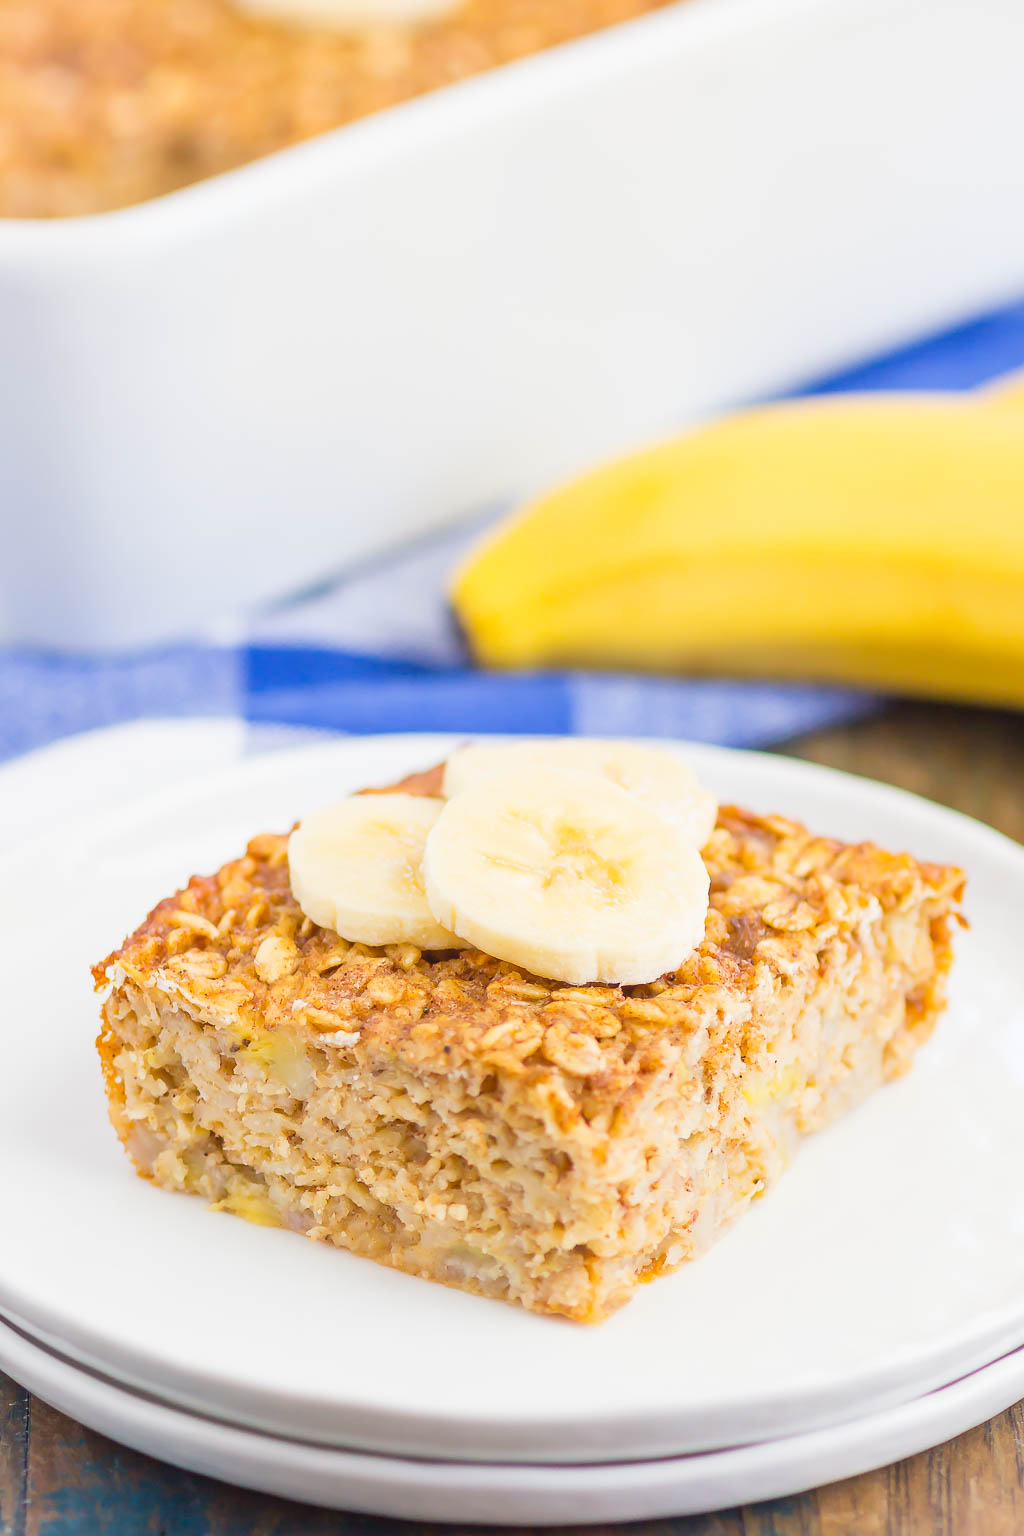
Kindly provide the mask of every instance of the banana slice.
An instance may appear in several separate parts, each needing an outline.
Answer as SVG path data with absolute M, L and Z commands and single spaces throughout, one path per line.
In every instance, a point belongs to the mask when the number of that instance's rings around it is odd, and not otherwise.
M 305 915 L 320 926 L 335 930 L 342 938 L 372 945 L 410 942 L 428 951 L 463 947 L 453 933 L 439 924 L 432 915 L 424 893 L 421 868 L 425 842 L 445 803 L 436 798 L 394 793 L 349 798 L 307 816 L 290 837 L 288 852 L 292 892 Z
M 485 778 L 449 799 L 427 838 L 423 869 L 427 900 L 436 920 L 485 952 L 545 977 L 576 984 L 598 981 L 625 984 L 649 982 L 679 966 L 703 938 L 710 881 L 696 846 L 684 833 L 617 785 L 591 774 L 537 767 L 525 762 L 517 773 Z
M 717 814 L 717 799 L 698 782 L 690 766 L 667 750 L 622 741 L 584 738 L 562 738 L 498 744 L 473 744 L 456 750 L 445 765 L 442 793 L 448 798 L 489 777 L 546 767 L 595 773 L 624 789 L 683 831 L 689 840 L 703 848 L 714 827 Z
M 239 0 L 241 7 L 254 15 L 284 22 L 342 30 L 411 25 L 435 19 L 456 8 L 460 0 Z

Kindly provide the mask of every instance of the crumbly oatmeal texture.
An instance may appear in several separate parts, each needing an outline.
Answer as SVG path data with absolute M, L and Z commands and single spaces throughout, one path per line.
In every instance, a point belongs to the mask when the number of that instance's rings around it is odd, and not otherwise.
M 113 1124 L 141 1173 L 168 1189 L 200 1193 L 217 1208 L 304 1233 L 419 1276 L 582 1321 L 601 1320 L 645 1281 L 699 1254 L 782 1171 L 798 1142 L 907 1069 L 942 1009 L 963 872 L 813 835 L 791 820 L 725 808 L 704 854 L 712 879 L 705 942 L 680 971 L 644 987 L 568 986 L 538 979 L 475 951 L 427 957 L 412 945 L 376 950 L 344 941 L 304 919 L 289 890 L 285 835 L 257 836 L 243 857 L 162 902 L 121 948 L 94 968 L 97 988 L 108 989 L 99 1041 Z M 412 792 L 437 792 L 436 772 L 400 785 Z
M 668 0 L 468 0 L 446 18 L 415 30 L 383 28 L 343 34 L 257 20 L 229 0 L 0 0 L 0 217 L 47 217 L 86 214 L 144 201 L 449 83 L 658 8 Z

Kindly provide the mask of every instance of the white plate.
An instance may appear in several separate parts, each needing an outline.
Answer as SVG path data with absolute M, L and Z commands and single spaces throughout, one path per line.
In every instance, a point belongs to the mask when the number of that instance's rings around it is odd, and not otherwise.
M 390 738 L 342 741 L 243 764 L 109 815 L 67 822 L 53 844 L 26 845 L 0 868 L 7 1026 L 0 1094 L 0 1307 L 43 1340 L 119 1379 L 230 1420 L 332 1444 L 457 1459 L 594 1461 L 675 1454 L 815 1428 L 914 1397 L 987 1362 L 1024 1340 L 1024 1199 L 1017 1176 L 1024 1073 L 1024 1019 L 1017 973 L 1024 851 L 986 828 L 897 791 L 784 759 L 695 747 L 687 755 L 723 797 L 802 815 L 814 826 L 844 837 L 866 836 L 969 868 L 972 930 L 961 942 L 950 1013 L 911 1074 L 806 1148 L 784 1180 L 702 1261 L 647 1288 L 602 1328 L 584 1329 L 427 1284 L 292 1236 L 212 1215 L 199 1202 L 161 1193 L 133 1176 L 106 1122 L 92 1041 L 95 1006 L 85 968 L 192 869 L 212 868 L 257 829 L 285 825 L 311 805 L 442 756 L 447 738 Z
M 692 1514 L 730 1505 L 790 1495 L 820 1484 L 861 1473 L 941 1443 L 1011 1406 L 1024 1391 L 1024 1350 L 1018 1351 L 951 1385 L 926 1396 L 847 1424 L 764 1444 L 653 1461 L 599 1465 L 524 1466 L 410 1460 L 314 1446 L 228 1426 L 175 1409 L 78 1368 L 0 1323 L 0 1367 L 55 1407 L 120 1442 L 179 1466 L 265 1492 L 331 1507 L 415 1520 L 477 1522 L 488 1525 L 565 1524 L 647 1519 Z

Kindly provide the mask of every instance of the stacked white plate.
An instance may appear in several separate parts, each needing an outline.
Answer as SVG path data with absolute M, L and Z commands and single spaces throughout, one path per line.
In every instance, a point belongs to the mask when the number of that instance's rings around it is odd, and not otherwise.
M 601 1328 L 579 1328 L 418 1281 L 280 1231 L 252 1227 L 136 1180 L 108 1125 L 92 1040 L 96 1012 L 87 968 L 192 871 L 215 868 L 258 830 L 285 827 L 310 807 L 439 759 L 452 743 L 436 736 L 330 741 L 246 759 L 237 724 L 185 722 L 98 733 L 0 771 L 0 835 L 15 846 L 0 868 L 0 930 L 5 979 L 4 1070 L 0 1080 L 0 1367 L 64 1411 L 117 1439 L 180 1465 L 290 1497 L 396 1516 L 509 1524 L 602 1521 L 682 1514 L 792 1492 L 914 1453 L 980 1422 L 1024 1395 L 1024 1198 L 1017 1176 L 1024 1097 L 1024 1003 L 1017 979 L 1024 850 L 976 823 L 891 789 L 779 758 L 690 746 L 684 752 L 722 799 L 793 814 L 840 838 L 871 838 L 968 869 L 970 930 L 960 938 L 949 1013 L 910 1074 L 805 1147 L 784 1180 L 704 1260 L 647 1288 Z

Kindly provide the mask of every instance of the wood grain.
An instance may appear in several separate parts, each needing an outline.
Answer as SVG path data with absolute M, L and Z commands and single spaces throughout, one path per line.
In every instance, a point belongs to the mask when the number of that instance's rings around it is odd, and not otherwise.
M 28 1394 L 0 1373 L 0 1536 L 23 1536 L 27 1493 L 27 1466 L 30 1412 Z
M 470 1528 L 419 1525 L 317 1510 L 240 1490 L 175 1469 L 112 1444 L 34 1400 L 0 1375 L 0 1536 L 304 1536 L 474 1536 Z M 628 1536 L 942 1536 L 1024 1536 L 1024 1403 L 943 1446 L 887 1468 L 798 1496 L 702 1516 L 623 1527 Z M 901 704 L 868 721 L 816 734 L 784 748 L 792 754 L 900 785 L 973 815 L 1024 842 L 1024 716 L 937 706 Z M 610 1536 L 613 1527 L 593 1527 L 583 1536 Z
M 781 749 L 789 754 L 888 782 L 945 804 L 992 825 L 1024 843 L 1024 715 L 933 705 L 902 703 L 866 721 L 808 736 Z
M 173 1468 L 113 1444 L 34 1399 L 30 1440 L 5 1419 L 0 1439 L 0 1536 L 300 1536 L 460 1536 L 532 1536 L 529 1531 L 503 1528 L 423 1525 L 320 1510 L 239 1489 Z M 1024 1403 L 993 1421 L 931 1451 L 879 1471 L 793 1497 L 702 1516 L 581 1529 L 576 1536 L 925 1536 L 1020 1536 L 1024 1529 Z M 0 1377 L 0 1403 L 25 1397 Z M 539 1536 L 554 1536 L 555 1528 L 541 1528 Z

